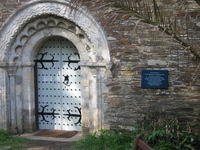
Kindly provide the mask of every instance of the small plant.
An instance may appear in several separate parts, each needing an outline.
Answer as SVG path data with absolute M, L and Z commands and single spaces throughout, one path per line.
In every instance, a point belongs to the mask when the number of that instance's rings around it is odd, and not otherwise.
M 189 122 L 181 116 L 182 113 L 177 116 L 173 116 L 165 115 L 161 113 L 157 112 L 153 112 L 155 113 L 150 113 L 137 127 L 137 133 L 142 133 L 143 135 L 144 140 L 155 150 L 198 150 L 200 146 L 200 135 L 196 134 L 195 135 L 195 131 L 192 132 L 192 128 L 195 128 L 196 124 L 195 123 L 191 123 Z
M 81 141 L 75 143 L 75 149 L 80 150 L 89 150 L 87 149 L 96 150 L 130 150 L 134 148 L 135 140 L 137 135 L 142 134 L 143 136 L 143 140 L 150 146 L 155 150 L 199 150 L 200 146 L 200 134 L 193 134 L 192 130 L 195 126 L 199 127 L 195 123 L 191 123 L 186 120 L 180 116 L 173 116 L 165 115 L 159 112 L 153 112 L 155 113 L 150 113 L 141 121 L 136 125 L 134 131 L 130 131 L 102 130 L 94 134 L 89 135 Z
M 100 130 L 100 131 L 94 134 L 88 135 L 87 137 L 80 141 L 75 143 L 75 149 L 86 150 L 90 149 L 93 150 L 106 150 L 104 149 L 111 150 L 129 150 L 133 149 L 135 140 L 135 136 L 130 133 L 132 132 L 123 131 L 105 130 Z
M 5 131 L 4 130 L 0 130 L 0 148 L 6 148 L 8 150 L 18 150 L 22 149 L 25 145 L 31 141 L 31 140 L 26 139 L 24 138 L 18 137 L 11 135 Z

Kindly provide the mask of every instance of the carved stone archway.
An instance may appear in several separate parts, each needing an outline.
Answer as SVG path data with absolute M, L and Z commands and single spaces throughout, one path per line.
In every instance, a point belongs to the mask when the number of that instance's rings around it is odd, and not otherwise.
M 56 0 L 54 1 L 42 0 L 44 1 L 36 1 L 29 3 L 12 16 L 3 27 L 0 36 L 0 41 L 1 45 L 0 52 L 0 75 L 1 79 L 0 86 L 1 87 L 0 92 L 1 95 L 0 106 L 3 113 L 0 116 L 0 128 L 20 133 L 25 132 L 31 132 L 36 130 L 35 109 L 34 74 L 34 60 L 36 57 L 37 52 L 42 44 L 47 38 L 55 36 L 61 36 L 71 41 L 77 48 L 79 52 L 81 60 L 79 64 L 81 66 L 82 86 L 82 95 L 83 99 L 82 106 L 82 130 L 83 134 L 91 133 L 103 128 L 108 128 L 108 126 L 104 120 L 105 105 L 103 95 L 106 91 L 105 84 L 101 81 L 108 79 L 110 66 L 110 54 L 106 38 L 103 31 L 94 19 L 87 12 L 71 3 Z

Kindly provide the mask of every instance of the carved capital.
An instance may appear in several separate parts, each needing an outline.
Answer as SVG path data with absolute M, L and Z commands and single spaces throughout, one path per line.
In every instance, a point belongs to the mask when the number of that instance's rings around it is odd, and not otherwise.
M 7 66 L 8 75 L 11 76 L 15 76 L 16 74 L 17 69 L 17 65 L 14 63 L 9 63 Z

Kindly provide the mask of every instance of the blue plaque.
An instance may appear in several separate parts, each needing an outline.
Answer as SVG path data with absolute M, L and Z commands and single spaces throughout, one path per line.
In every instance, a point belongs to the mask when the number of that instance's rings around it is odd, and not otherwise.
M 167 89 L 168 87 L 168 70 L 142 70 L 142 80 L 141 87 L 144 88 L 150 88 L 163 89 Z

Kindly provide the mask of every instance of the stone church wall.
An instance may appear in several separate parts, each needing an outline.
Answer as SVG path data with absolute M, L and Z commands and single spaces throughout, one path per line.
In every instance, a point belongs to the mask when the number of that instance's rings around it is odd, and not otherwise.
M 86 0 L 82 0 L 80 4 L 82 8 L 92 15 L 103 29 L 108 41 L 110 51 L 112 66 L 110 70 L 112 75 L 106 79 L 102 78 L 100 79 L 104 85 L 98 88 L 105 89 L 102 94 L 103 100 L 104 114 L 102 119 L 106 128 L 117 129 L 133 129 L 133 125 L 144 116 L 154 112 L 160 112 L 165 114 L 176 115 L 183 112 L 185 117 L 193 122 L 198 122 L 200 113 L 200 60 L 178 43 L 171 37 L 167 35 L 154 26 L 142 22 L 135 17 L 127 19 L 113 11 L 113 8 L 105 5 L 104 1 L 100 0 L 94 0 L 90 1 Z M 141 88 L 141 69 L 164 70 L 169 70 L 169 89 L 147 89 Z M 200 16 L 198 16 L 200 6 L 199 6 L 193 1 L 189 1 L 189 5 L 183 4 L 183 8 L 178 16 L 183 19 L 185 15 L 184 9 L 192 11 L 190 19 L 192 23 L 190 31 L 193 38 L 195 38 L 194 43 L 200 46 Z M 2 29 L 8 18 L 23 6 L 29 2 L 29 0 L 1 0 L 0 5 L 0 28 Z M 172 0 L 165 2 L 163 1 L 159 4 L 170 8 L 173 4 L 175 8 L 178 4 Z M 0 91 L 0 98 L 5 94 L 1 88 Z

